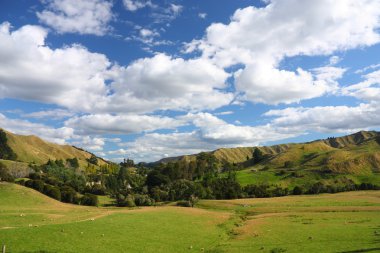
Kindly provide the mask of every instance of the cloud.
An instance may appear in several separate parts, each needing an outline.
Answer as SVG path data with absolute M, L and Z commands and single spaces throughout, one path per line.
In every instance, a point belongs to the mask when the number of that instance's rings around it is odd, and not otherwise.
M 173 58 L 164 54 L 158 54 L 153 57 L 140 59 L 125 67 L 120 67 L 114 68 L 114 71 L 112 87 L 115 93 L 111 96 L 108 110 L 115 111 L 119 111 L 144 112 L 158 110 L 195 110 L 214 109 L 230 103 L 233 98 L 233 94 L 221 91 L 226 87 L 225 81 L 229 76 L 224 70 L 203 59 L 195 59 L 185 60 L 181 58 Z
M 156 7 L 152 9 L 152 13 L 149 15 L 154 19 L 154 23 L 166 23 L 167 26 L 169 26 L 171 21 L 175 20 L 178 16 L 179 17 L 184 8 L 182 5 L 172 4 L 174 3 L 170 3 L 162 6 L 156 6 Z
M 361 69 L 356 70 L 355 73 L 356 74 L 361 74 L 367 72 L 368 70 L 372 70 L 375 69 L 380 68 L 380 63 L 376 64 L 372 64 Z
M 4 23 L 0 25 L 0 42 L 2 46 L 0 48 L 0 97 L 16 98 L 54 104 L 78 111 L 87 111 L 92 109 L 94 104 L 101 103 L 108 89 L 105 83 L 108 68 L 111 64 L 104 55 L 90 52 L 85 48 L 79 45 L 73 45 L 58 49 L 52 49 L 45 45 L 45 41 L 47 34 L 46 30 L 38 26 L 26 25 L 10 33 L 10 23 Z
M 207 17 L 207 13 L 198 13 L 198 17 L 202 19 L 205 19 Z
M 159 129 L 172 129 L 179 126 L 185 123 L 182 121 L 167 117 L 156 116 L 140 115 L 120 115 L 100 114 L 95 115 L 87 115 L 79 117 L 74 117 L 70 119 L 65 122 L 65 126 L 75 129 L 75 132 L 82 135 L 113 134 L 123 134 L 140 133 L 146 131 L 153 131 Z
M 69 143 L 75 146 L 78 146 L 86 150 L 95 151 L 102 151 L 105 144 L 105 139 L 96 137 L 92 138 L 89 136 L 85 136 L 76 141 Z
M 42 124 L 29 122 L 29 121 L 17 119 L 11 119 L 0 113 L 0 127 L 4 129 L 17 134 L 26 135 L 36 135 L 41 138 L 48 141 L 60 144 L 66 144 L 68 140 L 74 137 L 74 129 L 66 127 L 57 128 L 53 128 Z
M 41 22 L 55 29 L 59 33 L 68 33 L 91 34 L 100 36 L 106 34 L 110 29 L 109 23 L 113 16 L 111 8 L 112 8 L 112 2 L 101 0 L 83 0 L 79 1 L 73 0 L 46 0 L 47 5 L 46 9 L 41 12 L 37 12 L 37 16 Z
M 366 80 L 359 83 L 345 87 L 341 90 L 343 95 L 352 96 L 363 100 L 370 101 L 379 101 L 380 95 L 380 70 L 379 70 L 368 73 L 362 77 Z
M 236 87 L 249 101 L 273 104 L 284 103 L 290 103 L 321 96 L 330 90 L 330 86 L 322 85 L 315 81 L 316 77 L 310 72 L 299 67 L 294 70 L 283 70 L 279 69 L 280 62 L 289 57 L 304 55 L 309 56 L 324 55 L 328 56 L 337 51 L 342 51 L 377 44 L 380 40 L 378 30 L 380 26 L 380 1 L 334 0 L 308 1 L 291 0 L 271 0 L 265 8 L 249 7 L 237 10 L 232 17 L 229 24 L 215 23 L 209 26 L 203 39 L 193 41 L 187 45 L 187 52 L 198 50 L 202 52 L 203 57 L 208 59 L 223 67 L 227 67 L 242 63 L 243 68 L 235 74 Z
M 378 116 L 380 112 L 380 104 L 376 102 L 366 104 L 364 103 L 357 106 L 320 106 L 308 108 L 300 107 L 287 108 L 282 110 L 271 110 L 264 114 L 267 116 L 272 116 L 276 117 L 271 122 L 272 125 L 280 128 L 285 128 L 295 132 L 297 131 L 301 132 L 314 131 L 326 133 L 337 132 L 342 132 L 344 133 L 380 127 L 380 119 Z
M 183 6 L 174 4 L 170 4 L 170 8 L 171 12 L 173 15 L 177 16 L 182 12 L 183 8 Z
M 329 65 L 331 66 L 335 65 L 341 61 L 342 59 L 338 56 L 331 56 L 329 59 Z
M 244 92 L 244 98 L 253 102 L 260 103 L 271 104 L 275 105 L 281 103 L 289 104 L 295 102 L 299 102 L 302 100 L 321 96 L 336 89 L 338 84 L 335 80 L 340 79 L 344 72 L 344 69 L 332 67 L 325 67 L 314 69 L 314 74 L 308 71 L 298 68 L 296 72 L 277 69 L 264 64 L 251 64 L 245 69 L 236 73 L 235 76 L 237 89 Z
M 234 114 L 234 112 L 232 111 L 222 111 L 224 112 L 215 113 L 215 115 L 227 115 Z
M 125 7 L 128 11 L 132 11 L 133 12 L 146 7 L 155 7 L 155 5 L 150 1 L 132 0 L 123 0 L 123 3 Z
M 22 113 L 21 116 L 26 118 L 45 119 L 52 119 L 57 120 L 66 118 L 71 117 L 75 115 L 74 113 L 67 110 L 61 109 L 55 109 L 51 110 L 48 110 L 40 111 L 29 113 Z
M 9 23 L 2 23 L 0 27 L 0 41 L 2 45 L 0 49 L 0 96 L 3 97 L 37 101 L 54 104 L 67 108 L 75 112 L 86 112 L 96 114 L 103 113 L 134 113 L 151 112 L 161 110 L 195 110 L 214 109 L 230 103 L 233 99 L 233 94 L 223 91 L 226 86 L 226 81 L 229 76 L 224 70 L 204 59 L 195 59 L 185 60 L 181 58 L 175 58 L 162 54 L 158 54 L 151 58 L 143 58 L 136 61 L 127 66 L 119 66 L 111 63 L 105 55 L 91 52 L 79 45 L 73 45 L 62 48 L 52 49 L 45 45 L 47 31 L 39 26 L 24 26 L 15 31 L 11 32 Z
M 161 36 L 159 32 L 157 30 L 138 27 L 139 30 L 137 35 L 132 35 L 126 38 L 127 41 L 132 40 L 138 41 L 148 46 L 147 51 L 154 54 L 154 52 L 151 48 L 151 47 L 165 45 L 172 45 L 173 43 L 174 42 L 168 40 L 160 39 L 158 38 Z

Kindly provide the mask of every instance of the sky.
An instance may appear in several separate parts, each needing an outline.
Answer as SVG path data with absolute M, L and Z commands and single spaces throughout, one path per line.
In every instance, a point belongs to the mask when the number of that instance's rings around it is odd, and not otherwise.
M 0 0 L 0 127 L 18 134 L 36 135 L 48 141 L 81 147 L 107 159 L 117 161 L 127 158 L 149 162 L 166 157 L 197 153 L 224 147 L 256 146 L 308 141 L 334 136 L 339 136 L 363 130 L 380 130 L 380 0 L 374 0 L 160 0 Z

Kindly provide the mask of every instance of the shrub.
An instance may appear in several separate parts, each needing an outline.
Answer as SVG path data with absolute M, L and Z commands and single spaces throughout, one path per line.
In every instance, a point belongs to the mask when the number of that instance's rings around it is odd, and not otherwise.
M 302 189 L 300 186 L 295 186 L 292 193 L 294 194 L 292 195 L 300 195 L 304 193 L 303 187 Z
M 85 190 L 86 192 L 97 195 L 106 195 L 106 188 L 101 185 L 97 184 L 95 184 L 91 187 L 86 187 Z
M 176 205 L 178 206 L 187 207 L 192 207 L 192 203 L 191 205 L 190 201 L 187 201 L 183 200 L 181 201 L 177 201 Z
M 86 194 L 83 195 L 81 199 L 81 203 L 82 205 L 91 206 L 98 206 L 99 202 L 98 201 L 98 197 L 95 195 L 86 193 Z
M 30 179 L 36 180 L 41 179 L 41 174 L 39 173 L 30 173 L 29 176 Z
M 5 166 L 1 162 L 0 165 L 0 181 L 13 182 L 14 182 L 14 177 L 10 174 L 8 172 Z
M 285 169 L 286 168 L 290 168 L 294 167 L 294 162 L 290 161 L 286 161 L 284 164 Z
M 194 207 L 197 202 L 199 201 L 198 197 L 197 197 L 193 195 L 191 195 L 189 199 L 189 201 L 191 205 L 191 207 Z
M 75 190 L 72 187 L 68 186 L 63 186 L 61 189 L 61 199 L 63 202 L 70 203 L 75 203 L 75 198 L 77 194 Z M 79 204 L 79 201 L 78 202 Z
M 44 188 L 44 182 L 40 180 L 30 180 L 26 182 L 25 181 L 25 186 L 32 188 L 40 192 L 43 192 Z
M 281 170 L 277 172 L 276 171 L 276 176 L 283 176 L 287 173 L 286 172 L 285 170 Z
M 43 193 L 55 199 L 60 201 L 61 199 L 61 193 L 60 189 L 54 186 L 48 185 L 50 184 L 45 184 L 44 186 Z
M 280 248 L 275 248 L 271 250 L 270 253 L 281 253 L 286 252 L 286 249 Z
M 136 206 L 150 206 L 154 205 L 154 200 L 149 197 L 148 195 L 136 194 L 134 196 L 134 201 Z

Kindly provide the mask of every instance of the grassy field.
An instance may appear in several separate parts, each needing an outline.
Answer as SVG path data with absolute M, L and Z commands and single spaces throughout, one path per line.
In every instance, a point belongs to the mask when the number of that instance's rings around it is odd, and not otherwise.
M 336 184 L 335 181 L 340 178 L 348 178 L 352 180 L 357 184 L 366 183 L 379 184 L 380 180 L 380 173 L 378 172 L 369 173 L 368 175 L 342 174 L 338 174 L 318 173 L 317 171 L 307 170 L 287 170 L 283 169 L 284 174 L 279 174 L 280 170 L 278 169 L 271 169 L 266 171 L 262 170 L 262 166 L 256 166 L 241 170 L 236 172 L 236 177 L 238 182 L 243 186 L 251 184 L 269 184 L 278 185 L 292 190 L 296 185 L 301 186 L 310 186 L 317 182 L 325 182 L 331 184 Z M 227 173 L 225 173 L 220 176 L 227 176 Z M 292 176 L 295 172 L 298 176 Z
M 338 252 L 380 252 L 380 191 L 352 192 L 331 195 L 327 194 L 312 196 L 294 196 L 266 199 L 248 199 L 216 201 L 212 200 L 203 200 L 198 203 L 197 208 L 181 208 L 172 206 L 150 207 L 136 209 L 74 206 L 55 201 L 33 190 L 12 184 L 0 183 L 0 243 L 7 244 L 7 252 L 172 252 L 285 252 Z

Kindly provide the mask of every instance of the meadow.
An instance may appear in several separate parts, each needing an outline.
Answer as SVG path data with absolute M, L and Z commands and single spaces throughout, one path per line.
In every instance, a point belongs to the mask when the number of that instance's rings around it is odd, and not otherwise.
M 266 199 L 212 200 L 201 200 L 195 208 L 183 208 L 170 205 L 130 209 L 111 207 L 86 207 L 61 203 L 47 197 L 31 189 L 8 183 L 0 183 L 0 242 L 6 245 L 7 252 L 218 252 L 376 252 L 380 251 L 380 191 L 364 191 L 306 196 L 292 196 Z

